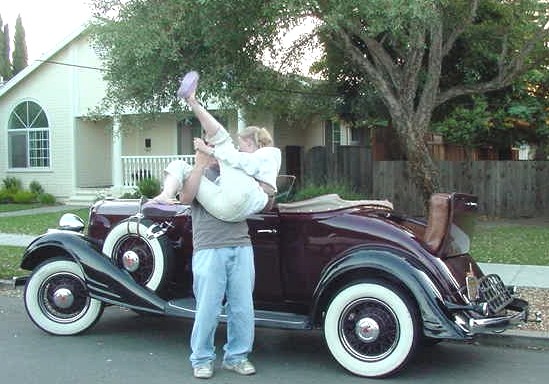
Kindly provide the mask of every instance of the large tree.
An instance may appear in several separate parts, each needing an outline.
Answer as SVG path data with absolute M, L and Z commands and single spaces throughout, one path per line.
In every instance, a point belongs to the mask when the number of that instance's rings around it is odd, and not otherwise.
M 155 109 L 173 103 L 178 76 L 188 69 L 200 69 L 204 78 L 201 88 L 206 95 L 227 95 L 253 105 L 293 105 L 277 101 L 291 100 L 289 91 L 304 80 L 288 81 L 260 64 L 266 50 L 286 56 L 282 63 L 298 63 L 306 45 L 319 41 L 328 46 L 327 55 L 337 52 L 342 58 L 343 68 L 327 57 L 320 66 L 329 80 L 338 75 L 340 80 L 371 85 L 385 107 L 411 167 L 414 179 L 426 199 L 438 189 L 438 174 L 428 152 L 425 137 L 435 108 L 457 97 L 488 92 L 509 86 L 515 78 L 547 56 L 547 10 L 544 2 L 536 0 L 499 1 L 495 0 L 282 0 L 267 2 L 256 0 L 175 0 L 168 2 L 157 0 L 95 0 L 97 13 L 101 18 L 94 32 L 96 42 L 106 64 L 106 77 L 109 82 L 108 100 L 115 105 Z M 283 31 L 307 19 L 316 20 L 316 27 L 310 36 L 296 40 L 294 49 L 282 49 Z M 468 55 L 472 51 L 479 60 L 471 62 Z M 312 90 L 315 83 L 308 83 L 307 89 Z
M 16 20 L 15 30 L 14 37 L 14 45 L 12 61 L 13 75 L 14 76 L 22 70 L 28 65 L 28 56 L 25 35 L 25 31 L 22 22 L 20 14 Z

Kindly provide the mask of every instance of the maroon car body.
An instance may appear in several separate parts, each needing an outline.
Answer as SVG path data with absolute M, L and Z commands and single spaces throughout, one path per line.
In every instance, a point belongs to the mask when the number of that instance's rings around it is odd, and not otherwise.
M 254 246 L 256 279 L 254 298 L 257 325 L 283 328 L 310 329 L 322 328 L 330 352 L 341 365 L 355 374 L 367 377 L 385 377 L 403 368 L 419 345 L 446 339 L 469 340 L 480 333 L 504 330 L 527 318 L 528 303 L 513 296 L 513 291 L 495 275 L 485 276 L 469 253 L 470 235 L 474 225 L 477 203 L 476 196 L 455 193 L 432 195 L 428 218 L 424 219 L 409 217 L 375 201 L 349 201 L 332 194 L 303 201 L 275 205 L 271 212 L 254 215 L 248 219 L 249 231 Z M 100 316 L 104 305 L 120 305 L 138 311 L 193 318 L 194 314 L 191 265 L 192 245 L 192 226 L 189 207 L 182 205 L 165 206 L 139 200 L 101 200 L 91 206 L 87 234 L 83 234 L 83 223 L 73 216 L 64 216 L 59 229 L 39 237 L 27 248 L 21 266 L 34 272 L 26 282 L 25 302 L 30 318 L 45 331 L 56 334 L 75 334 L 88 329 Z

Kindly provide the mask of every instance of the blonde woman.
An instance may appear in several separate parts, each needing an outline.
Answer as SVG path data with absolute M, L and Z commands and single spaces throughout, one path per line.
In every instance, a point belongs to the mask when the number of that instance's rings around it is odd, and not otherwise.
M 201 179 L 196 198 L 209 213 L 223 221 L 238 222 L 253 214 L 269 209 L 272 205 L 277 188 L 276 181 L 281 165 L 281 151 L 273 145 L 272 137 L 266 129 L 252 126 L 238 133 L 239 150 L 235 147 L 231 138 L 226 129 L 194 98 L 198 77 L 197 72 L 190 72 L 183 79 L 178 95 L 184 99 L 198 118 L 206 134 L 206 142 L 198 137 L 194 139 L 194 148 L 213 157 L 219 162 L 220 175 L 214 183 L 206 178 Z M 164 192 L 154 200 L 171 201 L 182 186 L 192 167 L 183 161 L 177 161 L 169 164 L 165 171 Z

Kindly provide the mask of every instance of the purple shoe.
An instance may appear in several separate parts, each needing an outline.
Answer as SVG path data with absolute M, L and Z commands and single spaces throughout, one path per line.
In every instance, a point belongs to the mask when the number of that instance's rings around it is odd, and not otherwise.
M 176 94 L 182 99 L 186 99 L 196 90 L 199 77 L 198 72 L 194 71 L 186 73 L 182 80 L 181 79 L 181 84 Z

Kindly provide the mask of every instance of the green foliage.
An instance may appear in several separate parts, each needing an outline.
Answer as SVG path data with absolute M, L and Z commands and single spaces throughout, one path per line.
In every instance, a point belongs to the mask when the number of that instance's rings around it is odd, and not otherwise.
M 138 183 L 138 190 L 141 195 L 150 198 L 157 196 L 161 191 L 161 183 L 157 180 L 153 178 L 145 178 Z
M 22 189 L 22 184 L 21 180 L 15 177 L 7 177 L 2 180 L 2 181 L 4 188 L 9 191 L 14 192 L 18 191 Z
M 460 99 L 461 103 L 446 109 L 444 119 L 432 124 L 432 130 L 443 135 L 446 142 L 458 144 L 471 148 L 486 145 L 490 145 L 496 148 L 509 148 L 514 145 L 524 142 L 534 144 L 546 145 L 549 138 L 549 70 L 531 70 L 509 87 L 501 91 L 482 96 Z
M 23 276 L 28 275 L 29 272 L 21 269 L 19 267 L 21 260 L 22 255 L 25 249 L 24 247 L 6 246 L 0 246 L 0 279 L 12 279 L 12 277 Z
M 137 190 L 136 190 L 132 192 L 127 192 L 121 195 L 120 198 L 123 199 L 137 199 L 141 198 L 142 194 Z
M 348 184 L 343 182 L 337 183 L 338 182 L 329 183 L 331 182 L 323 183 L 310 183 L 308 182 L 296 191 L 291 200 L 294 201 L 298 201 L 327 194 L 337 194 L 344 199 L 353 200 L 364 199 L 365 197 Z
M 0 190 L 0 204 L 13 202 L 13 193 L 10 191 L 4 188 L 3 188 L 1 189 Z
M 32 181 L 29 185 L 29 190 L 36 195 L 40 195 L 44 193 L 44 189 L 41 184 L 37 181 Z
M 36 201 L 36 195 L 29 191 L 21 190 L 16 192 L 13 196 L 13 202 L 16 203 L 22 204 L 31 203 Z
M 12 60 L 13 74 L 14 76 L 22 70 L 28 65 L 28 59 L 27 48 L 25 38 L 25 31 L 22 22 L 20 14 L 16 21 L 14 39 L 14 46 Z
M 0 79 L 6 81 L 11 78 L 11 63 L 9 57 L 9 51 L 10 53 L 9 45 L 10 41 L 9 34 L 9 28 L 8 24 L 4 25 L 0 15 Z
M 488 104 L 485 97 L 480 96 L 472 98 L 472 105 L 459 105 L 450 113 L 446 119 L 441 122 L 435 123 L 432 127 L 433 131 L 441 134 L 445 137 L 445 142 L 463 145 L 469 147 L 475 147 L 487 143 L 493 124 L 491 124 L 491 113 L 488 109 Z
M 36 199 L 37 199 L 38 202 L 44 205 L 53 205 L 56 203 L 56 199 L 55 196 L 49 193 L 45 193 L 43 192 L 38 195 Z

